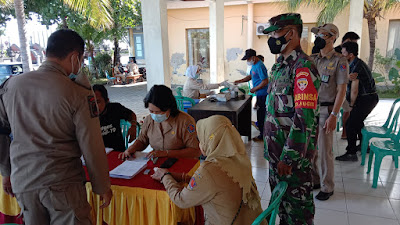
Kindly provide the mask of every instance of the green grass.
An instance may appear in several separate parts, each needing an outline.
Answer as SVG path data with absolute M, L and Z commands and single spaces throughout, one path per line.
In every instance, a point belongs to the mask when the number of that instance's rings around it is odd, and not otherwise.
M 386 98 L 395 99 L 400 97 L 400 94 L 394 90 L 392 89 L 390 90 L 378 90 L 377 92 L 380 99 Z
M 103 85 L 107 84 L 107 78 L 98 78 L 100 79 L 95 79 L 91 80 L 91 84 L 93 85 L 98 84 Z

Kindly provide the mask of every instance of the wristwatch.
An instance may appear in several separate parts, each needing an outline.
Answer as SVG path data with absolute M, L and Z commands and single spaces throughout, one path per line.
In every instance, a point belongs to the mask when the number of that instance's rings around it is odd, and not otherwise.
M 338 113 L 336 113 L 332 111 L 331 114 L 332 115 L 336 117 L 338 117 Z

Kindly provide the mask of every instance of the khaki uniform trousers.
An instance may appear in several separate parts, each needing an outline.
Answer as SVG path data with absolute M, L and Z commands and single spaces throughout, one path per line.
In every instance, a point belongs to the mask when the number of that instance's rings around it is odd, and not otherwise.
M 318 133 L 318 148 L 312 161 L 313 170 L 312 171 L 313 179 L 313 183 L 316 184 L 320 183 L 322 192 L 332 192 L 334 189 L 334 170 L 333 147 L 333 135 L 334 131 L 327 134 L 324 128 L 323 128 L 326 121 L 330 115 L 332 110 L 332 106 L 320 106 L 320 115 Z M 319 168 L 318 157 L 320 157 L 320 171 Z
M 21 208 L 21 213 L 24 218 L 25 225 L 62 225 L 91 225 L 91 216 L 90 218 L 91 207 L 87 200 L 86 189 L 84 185 L 79 183 L 77 184 L 69 184 L 40 189 L 28 192 L 18 193 L 16 196 L 18 203 Z

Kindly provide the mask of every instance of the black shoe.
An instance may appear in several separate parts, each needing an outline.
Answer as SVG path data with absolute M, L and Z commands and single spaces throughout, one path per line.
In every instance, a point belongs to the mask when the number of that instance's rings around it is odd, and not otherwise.
M 333 191 L 328 193 L 326 192 L 324 192 L 320 191 L 316 196 L 315 198 L 322 201 L 328 200 L 330 197 L 331 196 L 332 196 L 334 192 Z
M 346 153 L 345 154 L 341 156 L 337 156 L 335 159 L 339 161 L 354 161 L 352 162 L 358 161 L 358 158 L 356 154 L 352 154 Z
M 259 141 L 264 141 L 262 136 L 260 135 L 256 137 L 251 140 L 256 141 L 258 142 Z
M 313 190 L 316 190 L 321 188 L 321 185 L 319 184 L 314 184 L 313 186 Z

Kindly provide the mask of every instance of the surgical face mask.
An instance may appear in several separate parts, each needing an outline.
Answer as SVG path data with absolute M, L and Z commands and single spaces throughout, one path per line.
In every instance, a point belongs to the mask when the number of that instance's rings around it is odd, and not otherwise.
M 326 44 L 326 42 L 323 38 L 319 37 L 317 37 L 314 42 L 314 45 L 316 48 L 321 50 L 321 49 L 325 48 Z
M 81 68 L 83 67 L 79 66 L 79 68 L 77 74 L 74 73 L 74 62 L 72 58 L 72 55 L 71 58 L 72 69 L 70 74 L 69 77 L 71 80 L 75 80 L 77 76 L 81 71 Z M 79 63 L 79 59 L 77 55 L 78 66 L 79 65 L 82 65 L 82 63 Z
M 194 78 L 197 79 L 200 77 L 200 73 L 196 73 Z
M 282 52 L 286 47 L 289 44 L 290 40 L 288 42 L 285 38 L 290 31 L 290 29 L 286 34 L 278 38 L 270 37 L 268 40 L 268 45 L 272 54 L 278 54 Z
M 253 66 L 254 64 L 254 60 L 249 60 L 251 61 L 247 61 L 247 65 L 249 66 Z
M 168 116 L 167 118 L 166 113 L 162 114 L 158 114 L 150 113 L 152 118 L 155 122 L 160 123 L 168 119 Z

